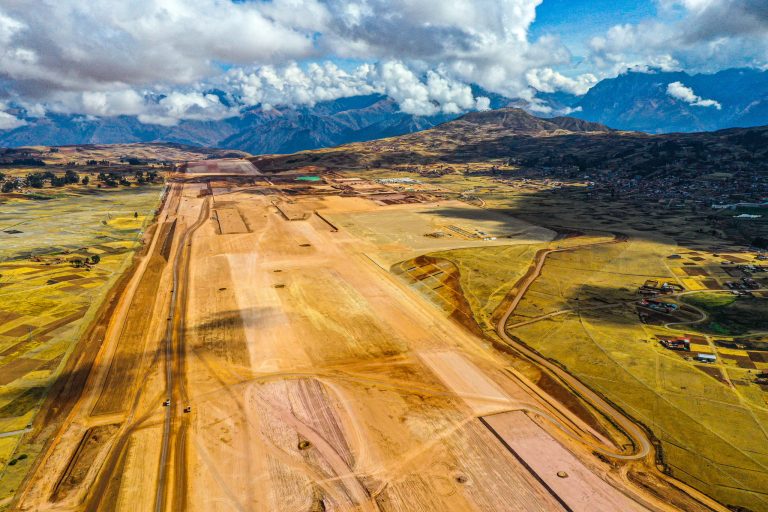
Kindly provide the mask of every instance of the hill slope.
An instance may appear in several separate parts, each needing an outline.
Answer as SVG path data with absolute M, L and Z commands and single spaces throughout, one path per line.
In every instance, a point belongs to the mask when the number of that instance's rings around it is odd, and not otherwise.
M 664 172 L 675 173 L 692 172 L 701 174 L 749 165 L 756 173 L 765 172 L 766 167 L 762 160 L 768 153 L 768 126 L 749 129 L 734 129 L 705 133 L 650 135 L 644 133 L 615 131 L 599 124 L 566 117 L 547 119 L 537 118 L 519 109 L 507 109 L 469 114 L 426 131 L 386 139 L 288 155 L 270 155 L 253 158 L 254 163 L 264 171 L 278 171 L 310 165 L 332 169 L 355 168 L 392 168 L 465 164 L 473 162 L 493 162 L 502 165 L 513 161 L 531 167 L 572 167 L 584 173 L 608 171 L 634 177 Z

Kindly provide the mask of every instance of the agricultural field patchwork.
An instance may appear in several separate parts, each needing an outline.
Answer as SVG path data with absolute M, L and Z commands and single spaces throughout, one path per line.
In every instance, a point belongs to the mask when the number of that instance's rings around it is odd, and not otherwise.
M 34 453 L 18 445 L 21 435 L 33 421 L 48 390 L 58 377 L 70 353 L 99 308 L 109 290 L 130 265 L 134 254 L 141 246 L 142 233 L 150 223 L 159 204 L 163 186 L 153 185 L 139 189 L 94 191 L 87 193 L 66 193 L 48 200 L 12 199 L 0 203 L 0 364 L 4 370 L 0 373 L 0 432 L 10 434 L 0 439 L 0 471 L 3 494 L 17 484 Z
M 479 326 L 490 339 L 496 337 L 495 324 L 514 296 L 516 284 L 530 267 L 536 250 L 569 249 L 548 254 L 539 277 L 533 281 L 505 324 L 507 335 L 561 366 L 648 428 L 660 443 L 661 462 L 676 477 L 727 503 L 738 503 L 758 511 L 768 506 L 765 484 L 768 479 L 768 386 L 758 383 L 757 374 L 768 372 L 766 332 L 765 273 L 750 274 L 749 268 L 761 266 L 754 253 L 696 233 L 697 225 L 660 211 L 642 220 L 631 211 L 642 207 L 629 201 L 620 206 L 580 204 L 572 192 L 544 193 L 545 199 L 534 201 L 524 192 L 497 198 L 480 195 L 488 204 L 531 221 L 547 219 L 542 225 L 568 234 L 551 242 L 523 247 L 481 247 L 432 252 L 421 259 L 421 266 L 410 271 L 409 283 L 439 305 L 441 298 L 452 297 L 453 311 L 465 300 Z M 639 290 L 647 283 L 671 283 L 677 293 L 657 300 L 674 304 L 675 310 L 660 312 L 643 305 Z M 427 287 L 417 277 L 441 260 L 440 268 L 454 270 L 453 281 Z M 690 341 L 690 350 L 680 351 L 665 349 L 661 340 L 683 338 Z M 619 230 L 626 238 L 605 244 Z M 746 285 L 751 279 L 757 290 L 751 293 Z M 395 267 L 414 267 L 415 259 Z M 726 286 L 737 282 L 733 292 Z

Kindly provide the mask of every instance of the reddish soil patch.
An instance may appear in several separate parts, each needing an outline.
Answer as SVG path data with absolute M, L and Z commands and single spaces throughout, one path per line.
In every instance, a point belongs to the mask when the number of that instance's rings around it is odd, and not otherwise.
M 596 431 L 605 436 L 610 438 L 610 435 L 595 418 L 574 393 L 565 387 L 559 382 L 546 373 L 542 372 L 540 378 L 536 383 L 538 387 L 562 404 Z
M 475 319 L 470 306 L 464 295 L 460 282 L 460 274 L 458 268 L 449 260 L 425 256 L 421 256 L 402 266 L 406 268 L 416 266 L 421 267 L 405 274 L 411 279 L 421 281 L 431 276 L 439 280 L 441 286 L 436 291 L 445 305 L 453 309 L 449 314 L 450 318 L 456 321 L 477 335 L 482 336 L 483 332 Z M 421 271 L 425 267 L 429 267 L 426 272 Z
M 4 310 L 0 310 L 0 324 L 4 324 L 12 321 L 21 317 L 22 315 L 18 313 Z
M 109 442 L 119 429 L 119 425 L 114 424 L 112 425 L 101 426 L 90 428 L 85 432 L 71 461 L 66 470 L 57 484 L 52 494 L 52 502 L 60 501 L 73 491 L 77 490 L 79 486 L 83 483 L 89 470 L 93 464 L 95 458 L 104 445 Z
M 56 282 L 64 282 L 79 279 L 83 277 L 83 276 L 76 274 L 66 274 L 68 275 L 58 276 L 54 277 L 49 280 L 49 283 Z
M 728 358 L 736 361 L 738 367 L 748 369 L 756 369 L 756 366 L 752 360 L 747 356 L 743 356 L 729 355 Z
M 687 275 L 692 276 L 709 276 L 709 274 L 703 269 L 699 267 L 684 267 L 683 269 Z
M 37 328 L 36 326 L 27 324 L 22 324 L 18 326 L 7 331 L 2 333 L 5 336 L 14 337 L 18 337 L 26 335 L 31 332 L 35 331 Z
M 768 363 L 768 352 L 748 351 L 748 355 L 750 360 L 754 362 L 763 363 Z
M 18 358 L 3 365 L 3 370 L 0 374 L 0 385 L 6 385 L 36 369 L 46 362 L 41 360 L 25 358 Z
M 723 376 L 721 370 L 717 367 L 701 365 L 695 365 L 695 367 L 703 372 L 708 375 L 712 377 L 721 383 L 727 385 L 728 383 Z
M 734 267 L 728 267 L 724 266 L 720 268 L 730 276 L 733 277 L 738 277 L 742 276 L 742 273 L 738 268 Z

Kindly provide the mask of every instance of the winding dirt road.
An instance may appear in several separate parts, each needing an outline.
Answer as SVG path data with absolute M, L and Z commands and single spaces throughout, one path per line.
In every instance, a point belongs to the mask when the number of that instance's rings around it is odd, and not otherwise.
M 506 325 L 509 319 L 530 287 L 540 275 L 548 256 L 554 253 L 570 251 L 601 245 L 625 242 L 625 237 L 616 236 L 614 240 L 566 248 L 552 249 L 539 251 L 531 268 L 514 287 L 517 292 L 512 301 L 496 325 L 496 331 L 498 335 L 505 343 L 531 360 L 548 370 L 571 388 L 577 394 L 589 402 L 603 414 L 614 422 L 631 438 L 635 447 L 635 452 L 631 454 L 619 453 L 603 448 L 595 449 L 602 454 L 619 460 L 635 460 L 644 458 L 651 453 L 652 444 L 644 430 L 612 405 L 573 376 L 526 346 L 516 341 L 508 335 Z

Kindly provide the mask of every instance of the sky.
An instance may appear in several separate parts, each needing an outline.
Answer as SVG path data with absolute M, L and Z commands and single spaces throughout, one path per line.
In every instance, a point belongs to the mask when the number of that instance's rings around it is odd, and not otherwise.
M 656 3 L 652 1 L 630 0 L 546 0 L 539 5 L 535 21 L 531 27 L 531 37 L 536 38 L 546 35 L 553 35 L 559 37 L 566 46 L 577 56 L 587 55 L 588 50 L 588 44 L 591 38 L 604 32 L 611 26 L 638 22 L 652 17 L 656 12 Z
M 173 125 L 183 120 L 215 120 L 235 115 L 240 108 L 313 105 L 317 102 L 361 94 L 380 93 L 394 98 L 404 112 L 425 115 L 487 109 L 488 98 L 473 94 L 470 84 L 513 98 L 528 100 L 535 111 L 537 91 L 583 94 L 598 81 L 631 70 L 682 70 L 693 73 L 745 66 L 765 69 L 768 64 L 768 0 L 238 0 L 36 0 L 33 10 L 28 0 L 0 0 L 0 130 L 11 130 L 50 112 L 88 116 L 131 115 L 148 124 Z M 717 108 L 683 83 L 670 88 L 669 94 L 706 108 Z

